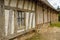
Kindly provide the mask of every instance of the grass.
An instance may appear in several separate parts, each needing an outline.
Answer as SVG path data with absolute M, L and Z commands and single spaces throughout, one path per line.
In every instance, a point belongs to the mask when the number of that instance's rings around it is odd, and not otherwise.
M 57 23 L 51 23 L 51 25 L 49 26 L 54 27 L 60 27 L 60 22 L 55 22 Z

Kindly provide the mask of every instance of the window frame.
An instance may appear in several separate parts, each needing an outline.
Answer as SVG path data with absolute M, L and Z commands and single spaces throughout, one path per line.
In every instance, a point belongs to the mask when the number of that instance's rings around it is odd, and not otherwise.
M 20 27 L 24 26 L 24 30 L 25 29 L 25 15 L 24 11 L 17 11 L 18 15 L 17 13 L 17 23 L 18 29 L 17 30 L 22 30 Z M 24 14 L 23 16 L 22 14 L 23 12 Z M 22 21 L 23 19 L 24 21 Z M 19 15 L 20 14 L 22 15 Z M 23 17 L 24 16 L 24 19 Z M 22 23 L 23 23 L 23 24 L 22 25 Z M 19 29 L 19 28 L 20 28 L 21 29 Z

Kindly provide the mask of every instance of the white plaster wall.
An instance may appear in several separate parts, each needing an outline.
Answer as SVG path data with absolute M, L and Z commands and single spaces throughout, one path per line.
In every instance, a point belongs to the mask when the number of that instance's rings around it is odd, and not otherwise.
M 44 23 L 48 22 L 47 21 L 47 9 L 45 9 L 44 14 Z
M 31 28 L 35 28 L 35 13 L 33 13 L 33 27 Z
M 5 33 L 6 37 L 8 34 L 8 26 L 9 14 L 9 10 L 5 10 Z
M 4 3 L 7 7 L 9 4 L 9 0 L 4 0 Z
M 5 10 L 5 35 L 7 36 L 9 34 L 13 34 L 14 32 L 14 11 L 12 10 Z
M 48 11 L 48 22 L 50 22 L 50 11 Z
M 22 9 L 23 7 L 23 0 L 20 0 L 18 4 L 18 8 Z
M 24 8 L 25 9 L 29 8 L 28 7 L 28 1 L 25 1 Z
M 35 3 L 33 3 L 32 10 L 35 11 Z
M 39 16 L 39 20 L 40 24 L 43 23 L 43 15 L 42 8 L 40 6 L 40 11 L 38 12 L 40 12 Z
M 40 24 L 40 10 L 38 5 L 37 8 L 37 24 Z
M 12 21 L 11 26 L 11 34 L 14 34 L 14 11 L 12 10 L 11 9 L 12 15 L 11 21 L 12 19 L 11 23 Z
M 37 7 L 37 24 L 39 24 L 43 23 L 43 14 L 42 7 L 38 6 Z
M 29 29 L 33 28 L 32 27 L 32 23 L 33 13 L 30 13 L 30 17 L 29 24 Z
M 28 29 L 29 25 L 29 12 L 26 12 L 26 31 Z
M 12 7 L 16 7 L 17 5 L 17 0 L 11 0 L 10 6 Z
M 28 29 L 35 28 L 35 13 L 33 11 L 32 13 L 26 12 L 26 31 Z M 30 18 L 29 16 L 30 13 Z
M 29 8 L 27 9 L 31 10 L 32 4 L 30 1 Z

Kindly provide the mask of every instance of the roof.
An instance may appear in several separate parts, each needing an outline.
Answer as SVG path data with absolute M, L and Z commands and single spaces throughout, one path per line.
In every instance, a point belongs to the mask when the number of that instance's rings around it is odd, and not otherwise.
M 59 11 L 53 7 L 47 0 L 38 0 L 43 2 L 53 9 L 57 11 Z

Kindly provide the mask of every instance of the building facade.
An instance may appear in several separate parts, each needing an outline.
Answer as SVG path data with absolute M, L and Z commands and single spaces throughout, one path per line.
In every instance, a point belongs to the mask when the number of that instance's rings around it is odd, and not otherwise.
M 32 30 L 34 30 L 39 29 L 39 28 L 44 26 L 44 27 L 48 26 L 47 27 L 51 24 L 50 23 L 58 22 L 58 12 L 47 5 L 40 1 L 36 0 L 35 1 L 33 0 L 1 0 L 0 3 L 0 19 L 1 17 L 0 22 L 0 39 L 3 40 L 8 40 L 14 38 L 18 36 L 26 33 Z M 41 27 L 41 25 L 42 25 L 42 26 Z

